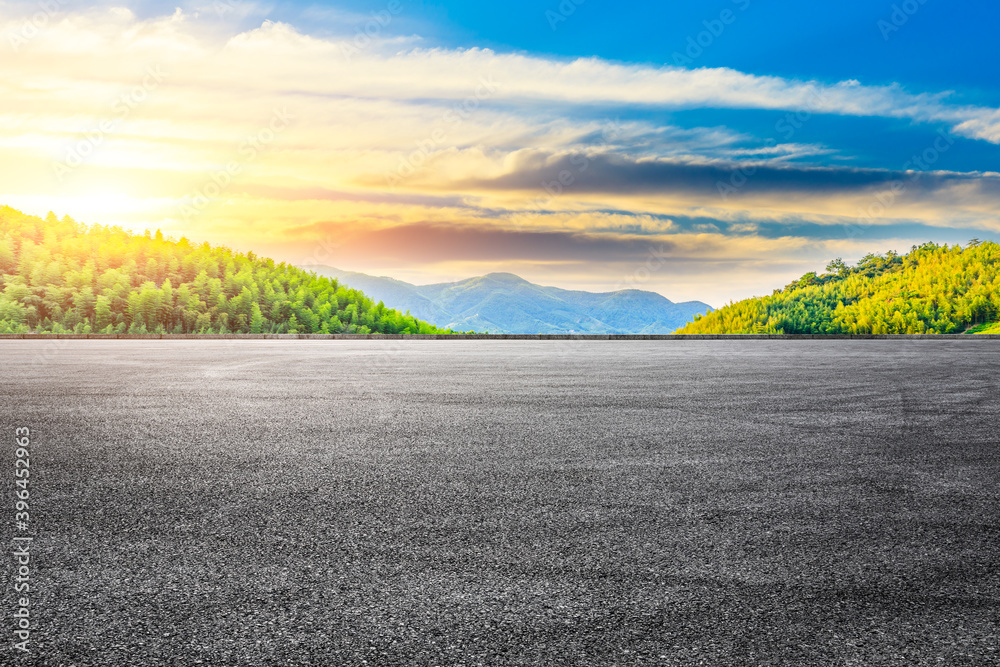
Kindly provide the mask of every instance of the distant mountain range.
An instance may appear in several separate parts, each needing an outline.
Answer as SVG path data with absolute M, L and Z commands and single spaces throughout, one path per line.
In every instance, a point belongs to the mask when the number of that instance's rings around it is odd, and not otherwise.
M 394 279 L 341 270 L 328 266 L 308 267 L 321 275 L 336 277 L 349 287 L 360 290 L 376 301 L 382 301 L 388 307 L 410 312 L 415 317 L 455 331 L 476 331 L 485 333 L 540 334 L 668 334 L 689 322 L 696 316 L 713 310 L 703 302 L 674 303 L 657 293 L 632 289 L 606 293 L 574 291 L 536 285 L 510 273 L 494 273 L 457 282 L 418 286 Z

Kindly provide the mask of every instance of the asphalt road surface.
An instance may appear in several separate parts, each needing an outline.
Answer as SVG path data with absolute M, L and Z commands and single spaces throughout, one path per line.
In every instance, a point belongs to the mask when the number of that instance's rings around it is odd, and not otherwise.
M 0 340 L 0 423 L 4 530 L 9 538 L 30 535 L 30 655 L 16 650 L 16 558 L 5 547 L 0 664 L 73 665 L 1000 665 L 1000 389 L 1000 345 L 987 341 L 32 341 Z M 16 427 L 30 427 L 30 523 L 18 533 L 14 517 Z

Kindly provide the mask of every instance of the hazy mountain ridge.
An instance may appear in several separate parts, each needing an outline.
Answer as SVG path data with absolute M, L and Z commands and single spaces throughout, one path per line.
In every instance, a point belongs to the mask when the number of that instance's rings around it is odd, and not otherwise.
M 418 286 L 395 279 L 341 270 L 332 266 L 308 267 L 320 274 L 337 278 L 390 307 L 410 312 L 414 317 L 456 330 L 472 330 L 491 333 L 669 334 L 692 320 L 695 315 L 710 312 L 712 307 L 699 301 L 676 303 L 656 293 L 632 289 L 606 293 L 593 293 L 536 285 L 510 273 L 493 273 L 456 282 Z

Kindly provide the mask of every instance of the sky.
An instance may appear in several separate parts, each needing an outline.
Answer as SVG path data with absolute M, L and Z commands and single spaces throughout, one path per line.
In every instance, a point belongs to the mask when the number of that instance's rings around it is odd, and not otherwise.
M 541 284 L 585 290 L 648 289 L 675 301 L 700 300 L 715 305 L 767 293 L 839 257 L 852 262 L 870 252 L 903 251 L 926 241 L 954 244 L 1000 237 L 1000 80 L 996 73 L 1000 4 L 994 2 L 722 0 L 640 2 L 636 0 L 509 0 L 504 3 L 402 0 L 325 2 L 0 0 L 0 203 L 40 216 L 47 213 L 220 244 L 308 267 L 323 265 L 427 284 L 506 270 Z

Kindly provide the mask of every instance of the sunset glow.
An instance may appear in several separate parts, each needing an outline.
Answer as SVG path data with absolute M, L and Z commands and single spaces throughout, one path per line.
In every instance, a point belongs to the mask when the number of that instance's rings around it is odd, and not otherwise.
M 68 214 L 77 219 L 210 241 L 304 265 L 321 264 L 424 283 L 504 270 L 541 283 L 602 291 L 632 284 L 679 300 L 696 298 L 716 303 L 760 293 L 840 256 L 848 258 L 932 240 L 950 242 L 997 234 L 1000 175 L 984 167 L 1000 142 L 998 101 L 916 82 L 842 76 L 784 76 L 701 60 L 674 63 L 686 42 L 678 37 L 656 63 L 586 53 L 549 55 L 528 45 L 460 45 L 412 3 L 274 10 L 251 2 L 206 3 L 178 8 L 143 2 L 130 7 L 63 2 L 54 12 L 0 3 L 0 35 L 6 35 L 0 69 L 0 203 L 34 214 Z M 740 40 L 739 26 L 765 7 L 722 2 L 733 18 L 716 41 Z M 529 16 L 558 37 L 586 20 L 584 5 L 563 24 L 539 10 Z M 846 136 L 861 126 L 876 142 Z M 882 41 L 876 19 L 867 37 Z M 701 21 L 686 28 L 697 38 Z

